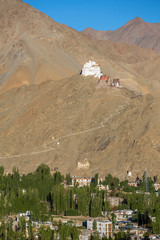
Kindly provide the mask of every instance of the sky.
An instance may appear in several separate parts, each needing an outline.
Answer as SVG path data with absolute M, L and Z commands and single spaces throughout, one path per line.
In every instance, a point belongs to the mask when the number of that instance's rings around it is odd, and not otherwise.
M 22 0 L 39 10 L 45 13 L 56 21 L 67 25 L 79 31 L 81 31 L 86 28 L 89 27 L 93 28 L 97 30 L 115 30 L 125 24 L 130 20 L 136 17 L 141 17 L 145 21 L 153 23 L 156 22 L 160 22 L 160 0 L 44 0 Z

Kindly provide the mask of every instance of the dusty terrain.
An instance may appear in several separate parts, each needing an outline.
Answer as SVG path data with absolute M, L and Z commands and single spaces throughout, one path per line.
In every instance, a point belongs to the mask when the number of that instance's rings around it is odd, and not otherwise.
M 146 168 L 150 175 L 160 174 L 160 140 L 159 129 L 160 113 L 159 109 L 160 73 L 159 65 L 160 56 L 151 50 L 140 48 L 134 45 L 116 43 L 109 41 L 100 41 L 92 39 L 66 26 L 56 22 L 44 14 L 21 1 L 15 0 L 0 0 L 0 6 L 3 10 L 0 16 L 0 106 L 0 164 L 5 166 L 6 171 L 11 171 L 14 166 L 18 167 L 21 173 L 34 171 L 40 163 L 47 163 L 53 170 L 56 166 L 64 174 L 68 172 L 72 174 L 91 176 L 97 172 L 102 176 L 111 173 L 122 178 L 126 177 L 127 170 L 131 170 L 134 177 L 143 173 Z M 90 77 L 84 78 L 79 73 L 84 63 L 91 59 L 99 63 L 104 73 L 121 80 L 122 89 L 113 88 L 101 89 L 96 89 L 97 79 Z M 89 168 L 78 168 L 78 162 L 84 166 L 89 164 Z
M 146 22 L 142 19 L 138 17 L 130 21 L 123 26 L 114 31 L 108 30 L 110 31 L 98 31 L 91 28 L 87 28 L 83 30 L 83 33 L 89 35 L 93 38 L 101 40 L 109 40 L 117 42 L 124 43 L 134 44 L 144 48 L 148 48 L 152 49 L 159 54 L 160 50 L 160 23 L 152 23 Z

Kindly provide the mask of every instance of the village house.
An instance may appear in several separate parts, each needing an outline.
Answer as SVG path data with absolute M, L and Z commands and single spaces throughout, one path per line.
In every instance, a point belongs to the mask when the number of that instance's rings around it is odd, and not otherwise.
M 93 178 L 89 177 L 84 177 L 84 178 L 73 176 L 71 180 L 72 186 L 75 186 L 73 185 L 77 183 L 79 186 L 80 187 L 86 186 L 90 186 L 90 185 L 93 180 Z
M 127 172 L 127 175 L 128 177 L 132 177 L 132 173 L 129 169 Z
M 107 238 L 112 237 L 113 237 L 113 235 L 112 222 L 108 220 L 102 220 L 94 219 L 90 219 L 88 220 L 87 221 L 87 229 L 89 230 L 93 230 L 93 222 L 96 221 L 97 227 L 96 225 L 97 230 L 99 233 L 100 237 L 106 236 Z
M 73 176 L 71 180 L 71 185 L 74 186 L 74 184 L 78 184 L 79 187 L 88 186 L 90 186 L 91 182 L 94 182 L 94 178 L 92 177 L 81 177 Z M 104 178 L 98 178 L 98 185 L 100 184 L 101 186 L 101 184 L 104 180 Z
M 113 79 L 111 82 L 111 87 L 120 87 L 120 80 L 118 79 Z
M 157 192 L 160 188 L 160 183 L 154 183 L 153 186 Z
M 111 207 L 114 207 L 119 205 L 122 204 L 123 200 L 123 198 L 117 197 L 107 197 L 108 202 L 110 203 Z
M 105 186 L 102 184 L 98 184 L 98 187 L 100 191 L 105 190 L 109 190 L 109 186 L 107 186 L 109 185 Z
M 57 227 L 53 226 L 54 225 L 50 222 L 43 222 L 45 223 L 40 222 L 32 221 L 33 230 L 35 231 L 41 227 L 44 226 L 42 227 L 48 228 L 48 227 L 52 230 L 53 230 Z
M 117 230 L 120 231 L 122 227 L 124 227 L 128 225 L 133 225 L 132 221 L 128 220 L 117 220 L 115 225 L 115 229 L 113 230 Z
M 118 210 L 113 213 L 116 215 L 116 220 L 124 220 L 129 218 L 133 218 L 132 217 L 135 212 L 135 210 L 126 209 L 128 210 L 123 209 L 125 210 Z
M 123 227 L 122 226 L 121 231 L 123 231 L 127 233 L 129 229 L 130 234 L 134 234 L 140 237 L 144 237 L 142 236 L 147 232 L 151 232 L 151 229 L 149 228 L 138 227 L 138 228 L 131 225 L 128 225 Z
M 128 184 L 129 186 L 138 187 L 138 183 L 136 182 L 129 182 Z
M 130 239 L 133 240 L 138 240 L 142 239 L 142 238 L 135 234 L 130 234 Z
M 105 88 L 110 87 L 110 80 L 109 76 L 105 75 L 101 75 L 101 76 L 98 80 L 98 82 L 96 88 L 96 89 L 101 88 Z
M 92 231 L 87 229 L 83 229 L 80 231 L 79 240 L 89 240 L 91 236 L 91 234 L 95 231 Z
M 19 224 L 19 222 L 15 220 L 12 222 L 12 229 L 14 232 L 20 229 Z
M 149 234 L 149 239 L 151 240 L 156 239 L 160 239 L 160 234 L 151 234 L 150 236 Z
M 26 213 L 19 213 L 16 217 L 16 219 L 19 223 L 19 219 L 23 217 L 24 217 L 25 221 L 29 221 L 31 216 L 30 213 L 30 211 L 26 211 Z

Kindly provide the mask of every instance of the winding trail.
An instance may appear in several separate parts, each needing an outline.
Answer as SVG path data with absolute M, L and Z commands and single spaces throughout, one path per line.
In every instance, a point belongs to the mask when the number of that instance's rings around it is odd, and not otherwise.
M 114 112 L 115 113 L 108 115 L 110 116 L 106 118 L 105 117 L 103 121 L 99 123 L 99 126 L 85 130 L 78 132 L 68 134 L 58 138 L 59 139 L 54 139 L 43 145 L 42 144 L 43 150 L 31 152 L 16 155 L 6 156 L 0 156 L 0 160 L 6 159 L 17 158 L 23 157 L 25 156 L 41 154 L 52 151 L 56 150 L 57 149 L 53 147 L 49 147 L 47 146 L 56 142 L 59 144 L 59 141 L 66 138 L 83 134 L 86 134 L 84 133 L 95 131 L 99 129 L 104 128 L 106 123 L 110 120 L 117 115 L 121 113 L 121 111 L 125 109 L 126 107 L 130 105 L 129 101 L 127 100 L 126 100 L 124 105 L 120 105 Z M 118 88 L 110 93 L 108 93 L 108 95 L 112 95 L 120 97 L 125 97 L 121 95 L 113 94 L 116 92 L 120 90 Z
M 8 156 L 0 157 L 0 160 L 3 159 L 17 158 L 30 155 L 34 155 L 48 152 L 55 150 L 55 148 L 49 148 L 44 150 L 33 152 L 27 153 L 16 155 Z

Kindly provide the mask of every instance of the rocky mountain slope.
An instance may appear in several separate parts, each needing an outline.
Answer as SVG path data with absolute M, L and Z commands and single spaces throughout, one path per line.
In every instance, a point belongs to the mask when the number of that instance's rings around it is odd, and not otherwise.
M 83 33 L 91 36 L 96 39 L 103 40 L 109 40 L 117 42 L 124 43 L 134 44 L 144 48 L 150 48 L 159 54 L 160 50 L 160 23 L 149 23 L 138 17 L 134 19 L 133 19 L 123 26 L 114 31 L 97 31 L 93 29 L 90 28 L 84 29 Z
M 92 39 L 64 25 L 57 23 L 49 17 L 21 1 L 15 0 L 0 0 L 0 6 L 3 10 L 0 16 L 0 106 L 0 165 L 4 165 L 7 171 L 11 171 L 14 166 L 18 167 L 21 173 L 35 170 L 40 163 L 47 163 L 53 170 L 56 166 L 64 174 L 68 172 L 72 174 L 91 176 L 97 172 L 103 176 L 109 172 L 122 178 L 126 177 L 127 170 L 131 170 L 134 176 L 141 175 L 146 167 L 151 175 L 160 174 L 159 151 L 160 139 L 158 131 L 160 117 L 158 104 L 159 100 L 160 80 L 160 73 L 159 66 L 160 56 L 151 50 L 143 49 L 133 45 L 125 44 L 119 44 L 109 41 L 100 41 Z M 120 89 L 114 88 L 96 89 L 97 79 L 91 77 L 83 78 L 79 73 L 84 63 L 91 59 L 99 63 L 103 72 L 114 78 L 120 78 L 121 84 L 124 88 Z

